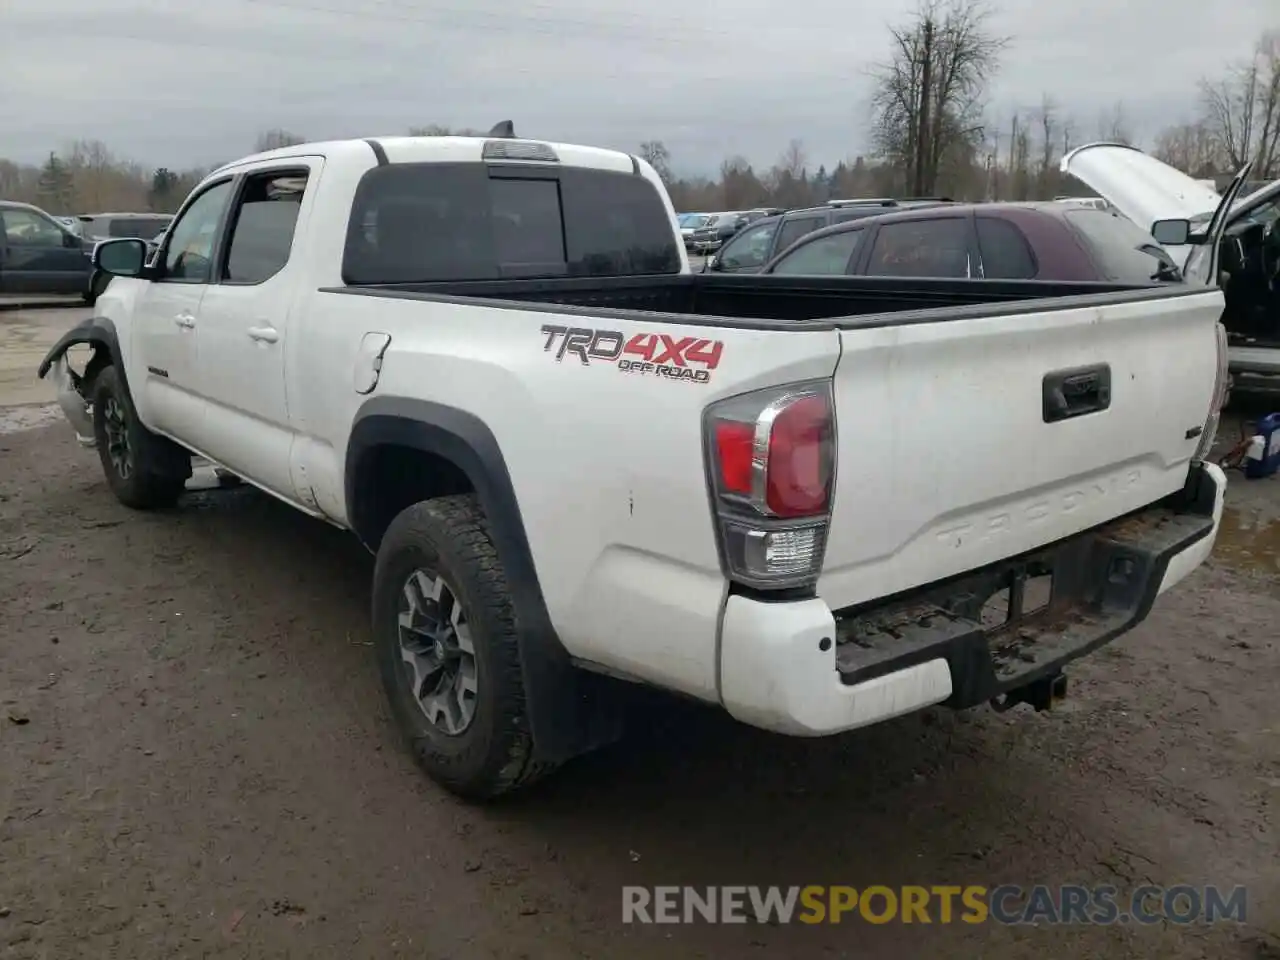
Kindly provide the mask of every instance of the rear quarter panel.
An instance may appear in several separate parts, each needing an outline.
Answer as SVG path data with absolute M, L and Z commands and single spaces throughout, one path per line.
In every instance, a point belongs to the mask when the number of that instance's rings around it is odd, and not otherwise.
M 347 439 L 364 398 L 353 391 L 351 361 L 366 330 L 392 335 L 375 396 L 414 398 L 457 408 L 481 419 L 493 433 L 505 458 L 551 621 L 572 657 L 707 699 L 715 699 L 717 626 L 725 588 L 713 530 L 704 465 L 701 416 L 708 402 L 747 390 L 833 374 L 840 347 L 835 330 L 750 330 L 675 324 L 452 303 L 323 293 L 316 293 L 307 310 L 311 334 L 299 363 L 325 390 L 308 390 L 300 404 L 312 448 L 303 456 L 317 492 L 329 491 L 324 511 L 345 521 L 345 505 L 340 500 Z M 624 371 L 617 359 L 579 357 L 560 349 L 565 339 L 547 326 L 603 331 L 603 343 L 625 344 L 640 333 L 675 343 L 704 339 L 723 343 L 715 369 L 690 362 L 685 369 L 706 371 L 703 381 Z

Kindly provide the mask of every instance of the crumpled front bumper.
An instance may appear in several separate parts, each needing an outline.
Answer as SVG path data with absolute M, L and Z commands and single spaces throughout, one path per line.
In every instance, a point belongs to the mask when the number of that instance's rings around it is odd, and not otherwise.
M 78 378 L 70 368 L 64 352 L 54 360 L 51 369 L 56 389 L 57 401 L 65 416 L 75 432 L 79 443 L 87 447 L 95 447 L 95 441 L 92 417 L 89 402 L 80 394 Z

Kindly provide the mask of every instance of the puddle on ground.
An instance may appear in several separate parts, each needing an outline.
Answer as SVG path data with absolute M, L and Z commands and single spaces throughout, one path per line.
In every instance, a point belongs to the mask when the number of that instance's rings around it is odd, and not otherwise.
M 1280 522 L 1246 514 L 1231 508 L 1225 508 L 1212 557 L 1235 568 L 1280 575 Z

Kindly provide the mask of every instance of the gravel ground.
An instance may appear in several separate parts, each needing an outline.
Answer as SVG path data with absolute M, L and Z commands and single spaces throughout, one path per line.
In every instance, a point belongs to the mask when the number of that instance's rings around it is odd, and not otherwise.
M 502 958 L 953 958 L 1136 957 L 1280 960 L 1280 856 L 1275 811 L 1280 791 L 1280 479 L 1234 483 L 1228 521 L 1212 561 L 1158 605 L 1145 625 L 1075 668 L 1071 697 L 1052 714 L 932 711 L 840 738 L 797 742 L 741 727 L 713 710 L 662 700 L 628 741 L 575 763 L 518 802 L 482 809 L 460 805 L 426 781 L 401 749 L 383 704 L 366 632 L 371 559 L 346 535 L 305 518 L 249 488 L 192 493 L 175 512 L 132 514 L 109 496 L 94 452 L 77 447 L 66 425 L 10 412 L 0 440 L 0 957 L 25 958 L 329 957 Z M 948 925 L 626 926 L 620 921 L 622 884 L 1114 884 L 1122 889 L 1145 883 L 1248 885 L 1246 925 L 1022 927 Z

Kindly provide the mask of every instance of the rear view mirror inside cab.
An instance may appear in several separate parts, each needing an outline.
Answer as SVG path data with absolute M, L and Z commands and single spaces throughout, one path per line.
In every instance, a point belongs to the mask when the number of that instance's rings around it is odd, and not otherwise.
M 1151 232 L 1153 237 L 1162 245 L 1183 245 L 1190 242 L 1190 222 L 1185 219 L 1167 219 L 1157 221 L 1153 224 Z

